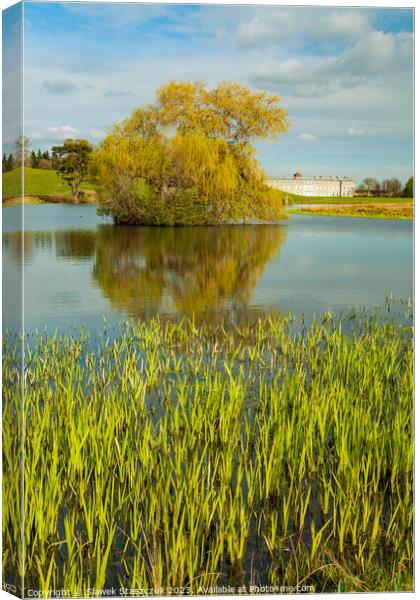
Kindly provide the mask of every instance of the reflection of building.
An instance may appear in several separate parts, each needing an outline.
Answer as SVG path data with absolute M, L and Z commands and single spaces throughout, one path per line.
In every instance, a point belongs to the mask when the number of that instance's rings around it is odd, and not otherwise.
M 315 177 L 311 178 L 303 177 L 301 173 L 297 172 L 290 178 L 268 178 L 268 184 L 272 187 L 287 192 L 304 196 L 324 196 L 328 197 L 339 196 L 353 196 L 356 185 L 353 179 L 346 177 Z

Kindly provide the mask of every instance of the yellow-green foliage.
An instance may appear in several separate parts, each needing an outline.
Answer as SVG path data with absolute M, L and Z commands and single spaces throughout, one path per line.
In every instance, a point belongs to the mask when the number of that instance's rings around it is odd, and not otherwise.
M 160 123 L 169 126 L 176 126 L 181 133 L 186 133 L 192 130 L 199 130 L 209 137 L 219 137 L 235 142 L 240 142 L 258 139 L 275 138 L 278 134 L 287 132 L 289 124 L 286 111 L 279 106 L 280 98 L 276 95 L 270 95 L 264 92 L 254 92 L 242 85 L 227 81 L 221 82 L 216 88 L 208 90 L 202 82 L 178 82 L 172 81 L 166 85 L 161 87 L 157 92 Z
M 225 82 L 209 92 L 201 83 L 172 83 L 158 90 L 158 105 L 135 110 L 130 117 L 112 128 L 94 157 L 93 169 L 99 188 L 100 212 L 112 215 L 116 223 L 168 225 L 187 224 L 207 224 L 256 219 L 270 222 L 284 217 L 282 195 L 271 192 L 255 157 L 255 150 L 249 142 L 254 139 L 274 136 L 287 130 L 286 112 L 278 106 L 279 98 L 262 93 L 255 93 L 236 84 Z
M 353 316 L 353 333 L 344 334 L 347 323 L 327 314 L 303 332 L 292 335 L 286 321 L 272 317 L 237 328 L 156 321 L 122 325 L 121 332 L 92 339 L 84 332 L 69 337 L 43 334 L 25 339 L 24 557 L 19 555 L 21 528 L 19 497 L 22 411 L 20 358 L 21 340 L 5 335 L 3 352 L 3 490 L 3 575 L 6 582 L 24 566 L 27 590 L 69 589 L 66 595 L 88 595 L 91 587 L 154 588 L 154 593 L 168 595 L 172 586 L 186 587 L 185 593 L 201 594 L 200 587 L 227 584 L 313 585 L 316 592 L 413 590 L 413 352 L 411 332 L 379 315 L 369 320 L 364 312 Z

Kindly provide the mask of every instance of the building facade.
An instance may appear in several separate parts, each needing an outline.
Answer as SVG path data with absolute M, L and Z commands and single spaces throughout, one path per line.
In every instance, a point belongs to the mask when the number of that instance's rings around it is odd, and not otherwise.
M 356 188 L 356 183 L 353 179 L 346 177 L 315 177 L 311 178 L 303 177 L 301 173 L 297 172 L 290 178 L 269 178 L 268 183 L 271 187 L 290 193 L 304 196 L 327 197 L 346 197 L 353 196 Z

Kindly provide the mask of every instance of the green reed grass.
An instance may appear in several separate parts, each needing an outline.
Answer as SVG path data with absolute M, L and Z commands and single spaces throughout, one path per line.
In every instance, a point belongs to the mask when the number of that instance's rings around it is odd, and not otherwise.
M 42 334 L 26 338 L 24 463 L 25 477 L 25 565 L 18 550 L 20 526 L 18 505 L 19 487 L 16 459 L 19 455 L 19 436 L 6 434 L 19 426 L 20 404 L 17 340 L 5 336 L 3 355 L 4 576 L 24 567 L 27 587 L 45 590 L 60 588 L 86 593 L 93 587 L 153 588 L 157 592 L 199 592 L 201 588 L 230 582 L 244 584 L 313 585 L 318 592 L 411 589 L 413 550 L 413 376 L 411 331 L 381 318 L 353 320 L 354 331 L 346 330 L 342 321 L 329 314 L 300 334 L 292 334 L 287 320 L 269 318 L 238 328 L 195 326 L 194 322 L 125 324 L 114 340 L 107 331 L 97 339 L 83 332 L 74 337 Z

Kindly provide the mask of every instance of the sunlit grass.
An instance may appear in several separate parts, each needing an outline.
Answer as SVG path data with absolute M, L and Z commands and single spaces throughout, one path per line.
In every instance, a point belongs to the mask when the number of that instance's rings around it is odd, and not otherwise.
M 29 167 L 25 167 L 24 178 L 24 192 L 25 196 L 71 196 L 71 188 L 63 181 L 55 170 L 35 169 Z M 11 171 L 2 174 L 3 181 L 2 194 L 3 200 L 18 197 L 22 195 L 22 168 L 16 168 Z M 89 182 L 83 182 L 81 186 L 82 190 L 94 190 L 94 185 Z
M 414 216 L 414 205 L 412 200 L 402 202 L 402 201 L 375 203 L 371 203 L 367 201 L 363 203 L 332 203 L 328 204 L 324 203 L 317 206 L 308 205 L 297 209 L 292 208 L 290 212 L 297 214 L 308 214 L 324 216 L 347 217 L 376 218 L 413 220 Z
M 77 336 L 39 335 L 26 339 L 25 400 L 25 558 L 26 586 L 38 589 L 64 588 L 72 590 L 113 585 L 166 591 L 170 586 L 198 593 L 200 587 L 231 582 L 282 585 L 313 585 L 316 592 L 412 589 L 413 531 L 413 383 L 411 330 L 379 318 L 353 318 L 354 331 L 346 329 L 340 319 L 327 315 L 297 335 L 291 332 L 287 320 L 267 318 L 240 328 L 158 322 L 124 324 L 115 339 L 106 331 L 97 339 L 82 331 Z M 5 336 L 3 352 L 3 431 L 13 431 L 20 411 L 17 339 Z M 6 574 L 18 565 L 19 520 L 15 493 L 4 497 L 4 570 Z M 18 436 L 3 436 L 5 486 L 17 490 L 19 477 L 15 467 L 19 449 Z
M 343 196 L 326 196 L 321 197 L 311 196 L 303 196 L 286 192 L 281 192 L 283 196 L 287 196 L 288 198 L 289 204 L 338 204 L 342 205 L 361 204 L 389 204 L 413 202 L 413 198 L 403 197 L 386 197 L 364 196 L 351 196 L 347 197 Z

